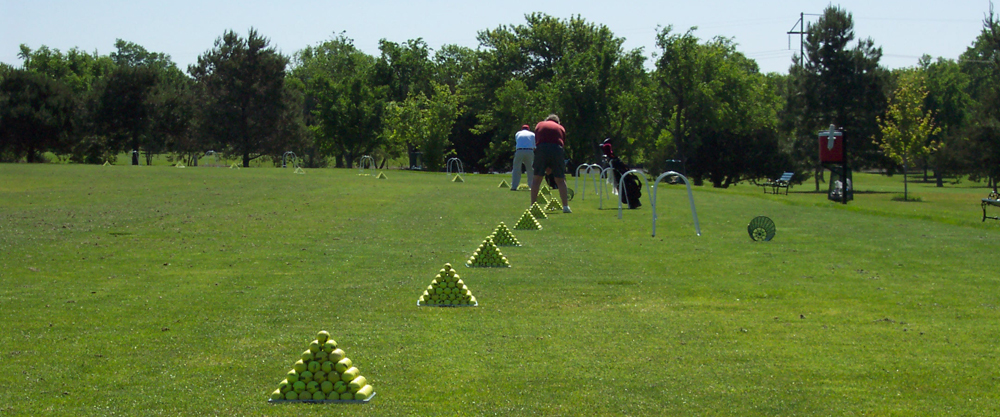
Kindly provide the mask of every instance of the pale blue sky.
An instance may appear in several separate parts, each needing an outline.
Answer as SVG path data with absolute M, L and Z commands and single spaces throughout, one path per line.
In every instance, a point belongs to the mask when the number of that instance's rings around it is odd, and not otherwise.
M 359 49 L 376 56 L 379 38 L 400 42 L 421 36 L 433 50 L 448 43 L 476 48 L 476 33 L 484 29 L 523 23 L 526 13 L 543 12 L 563 19 L 577 14 L 592 22 L 606 25 L 618 36 L 626 38 L 627 49 L 642 47 L 649 58 L 655 51 L 656 26 L 674 25 L 675 31 L 698 25 L 697 35 L 703 39 L 719 36 L 734 37 L 741 51 L 757 61 L 763 71 L 787 72 L 793 50 L 798 51 L 798 36 L 792 38 L 790 51 L 787 33 L 802 13 L 820 13 L 831 1 L 754 0 L 658 1 L 625 0 L 613 1 L 522 0 L 496 1 L 312 1 L 212 0 L 132 1 L 0 0 L 0 61 L 19 67 L 18 46 L 23 43 L 34 49 L 44 45 L 65 51 L 75 46 L 90 52 L 111 53 L 116 38 L 132 41 L 152 51 L 167 53 L 184 71 L 228 28 L 244 34 L 253 26 L 286 55 L 329 38 L 335 33 L 345 31 Z M 834 2 L 853 14 L 858 37 L 871 37 L 884 51 L 883 65 L 891 68 L 913 66 L 921 54 L 956 59 L 979 34 L 984 13 L 989 10 L 989 0 L 854 0 Z

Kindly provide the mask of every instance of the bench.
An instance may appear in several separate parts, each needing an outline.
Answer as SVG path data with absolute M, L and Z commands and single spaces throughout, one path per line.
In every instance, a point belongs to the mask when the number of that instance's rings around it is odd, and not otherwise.
M 982 199 L 981 205 L 983 212 L 983 216 L 982 221 L 984 222 L 987 218 L 995 220 L 1000 220 L 1000 216 L 987 216 L 986 208 L 990 206 L 996 207 L 1000 207 L 1000 195 L 996 192 L 991 192 L 987 198 Z
M 786 190 L 785 194 L 787 195 L 790 187 L 790 182 L 794 174 L 793 172 L 784 172 L 781 177 L 775 180 L 768 181 L 764 183 L 759 185 L 763 187 L 766 195 L 767 189 L 771 188 L 773 194 L 777 194 L 779 188 L 785 188 Z

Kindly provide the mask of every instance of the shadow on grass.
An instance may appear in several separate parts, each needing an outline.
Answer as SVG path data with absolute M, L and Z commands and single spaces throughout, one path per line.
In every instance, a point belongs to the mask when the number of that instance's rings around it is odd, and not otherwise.
M 885 191 L 863 190 L 856 190 L 853 194 L 894 194 L 894 191 Z M 810 194 L 819 195 L 824 195 L 829 193 L 825 190 L 818 191 L 793 191 L 788 194 L 801 194 L 806 195 Z
M 915 202 L 919 203 L 923 202 L 922 197 L 918 196 L 911 196 L 905 197 L 907 196 L 897 194 L 890 199 L 895 202 Z

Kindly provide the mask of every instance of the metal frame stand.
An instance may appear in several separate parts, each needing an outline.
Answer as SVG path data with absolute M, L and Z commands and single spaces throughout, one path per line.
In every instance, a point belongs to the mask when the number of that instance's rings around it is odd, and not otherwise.
M 627 200 L 627 193 L 624 192 L 624 180 L 628 175 L 633 174 L 642 179 L 646 186 L 650 196 L 652 212 L 652 236 L 655 237 L 656 221 L 658 217 L 656 209 L 656 201 L 657 199 L 656 192 L 658 185 L 664 177 L 675 175 L 681 178 L 687 187 L 696 234 L 701 237 L 700 226 L 695 209 L 692 192 L 689 180 L 681 174 L 674 171 L 669 171 L 660 175 L 651 190 L 649 182 L 645 175 L 640 175 L 641 171 L 634 169 L 623 174 L 619 180 L 619 193 L 624 195 Z M 622 220 L 622 199 L 618 198 L 618 218 Z
M 286 168 L 287 164 L 288 156 L 291 155 L 293 163 L 293 168 L 297 167 L 296 164 L 297 157 L 296 157 L 295 153 L 291 151 L 288 151 L 283 154 L 282 167 L 282 168 Z
M 598 186 L 597 185 L 598 177 L 594 176 L 593 173 L 599 173 L 603 167 L 597 164 L 585 164 L 587 163 L 579 165 L 575 172 L 575 179 L 574 188 L 579 189 L 579 180 L 581 176 L 580 171 L 585 168 L 584 175 L 589 175 L 593 179 L 594 185 L 594 191 L 596 194 Z M 585 199 L 586 180 L 585 179 L 583 187 L 581 190 L 581 200 Z
M 451 175 L 451 173 L 464 174 L 464 167 L 462 162 L 458 157 L 453 157 L 448 159 L 446 167 L 446 175 Z M 453 173 L 452 168 L 454 166 L 455 170 Z
M 636 169 L 633 169 L 623 174 L 619 180 L 619 193 L 625 196 L 626 201 L 627 199 L 627 193 L 624 192 L 624 178 L 633 173 L 646 185 L 647 189 L 647 195 L 652 195 L 652 194 L 648 180 L 644 174 L 640 170 Z M 622 200 L 620 197 L 618 200 L 618 218 L 622 220 Z
M 695 229 L 698 236 L 701 236 L 700 226 L 698 218 L 696 213 L 695 204 L 693 200 L 693 195 L 690 183 L 687 178 L 683 175 L 674 171 L 668 171 L 668 172 L 661 174 L 657 179 L 654 184 L 651 202 L 653 214 L 652 225 L 652 236 L 655 237 L 656 231 L 656 221 L 658 217 L 656 206 L 658 185 L 665 177 L 676 175 L 683 180 L 687 188 Z
M 602 169 L 599 180 L 601 184 L 599 198 L 599 209 L 603 209 L 603 200 L 606 195 L 609 200 L 611 197 L 612 193 L 608 192 L 607 188 L 608 184 L 612 181 L 610 173 L 614 171 L 612 167 Z
M 210 150 L 205 153 L 205 157 L 214 156 L 215 161 L 215 165 L 211 166 L 219 167 L 219 157 L 217 153 L 213 150 Z
M 369 155 L 362 155 L 359 161 L 359 175 L 365 175 L 365 171 L 369 169 L 371 170 L 371 174 L 366 174 L 369 175 L 376 175 L 375 172 L 376 171 L 374 158 Z

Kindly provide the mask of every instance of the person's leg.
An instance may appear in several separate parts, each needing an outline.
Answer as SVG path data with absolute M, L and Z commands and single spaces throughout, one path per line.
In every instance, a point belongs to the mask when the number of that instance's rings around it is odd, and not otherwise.
M 568 197 L 567 186 L 566 188 L 565 178 L 560 177 L 556 177 L 555 180 L 558 186 L 560 196 L 563 206 L 565 212 L 569 212 Z
M 568 204 L 568 193 L 565 181 L 565 157 L 564 148 L 556 146 L 551 149 L 554 163 L 552 167 L 552 175 L 554 178 L 559 191 L 564 213 L 570 213 L 571 211 Z
M 514 169 L 511 170 L 510 179 L 510 190 L 517 190 L 517 186 L 521 184 L 521 164 L 524 163 L 524 156 L 525 152 L 521 151 L 514 151 Z M 532 168 L 528 168 L 529 173 Z M 527 178 L 531 178 L 530 174 Z
M 536 204 L 537 198 L 543 178 L 543 176 L 535 175 L 532 180 L 530 187 L 531 198 L 530 199 L 531 204 Z
M 523 151 L 523 160 L 526 168 L 527 178 L 533 180 L 534 172 L 533 168 L 534 160 L 534 150 L 530 151 Z
M 532 171 L 533 175 L 530 187 L 531 192 L 530 203 L 533 204 L 537 201 L 537 198 L 543 178 L 542 174 L 546 168 L 545 163 L 546 159 L 544 147 L 538 147 L 533 151 L 532 160 Z

